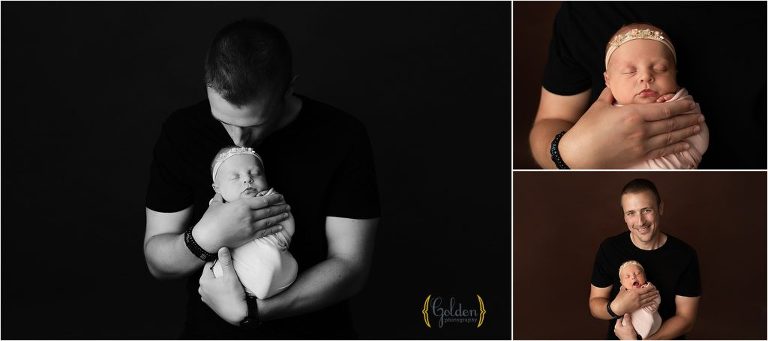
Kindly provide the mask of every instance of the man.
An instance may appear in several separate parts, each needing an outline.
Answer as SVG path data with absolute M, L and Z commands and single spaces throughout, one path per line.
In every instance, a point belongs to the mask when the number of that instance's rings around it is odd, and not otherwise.
M 695 250 L 680 240 L 661 231 L 660 222 L 664 209 L 664 204 L 654 184 L 647 179 L 635 179 L 626 184 L 622 191 L 621 205 L 628 230 L 616 236 L 606 239 L 601 245 L 597 253 L 593 270 L 589 300 L 589 307 L 592 315 L 596 318 L 606 320 L 617 320 L 609 325 L 608 338 L 636 339 L 637 335 L 632 327 L 629 314 L 642 307 L 651 306 L 656 298 L 661 296 L 661 304 L 658 309 L 663 322 L 659 330 L 648 339 L 673 339 L 683 337 L 692 329 L 696 319 L 701 288 L 698 261 Z M 627 260 L 635 260 L 644 266 L 647 280 L 653 283 L 655 287 L 639 288 L 627 291 L 620 289 L 619 266 Z
M 205 72 L 208 100 L 175 112 L 165 122 L 155 147 L 146 202 L 145 258 L 150 272 L 157 278 L 189 277 L 187 317 L 182 337 L 199 339 L 216 338 L 354 338 L 346 300 L 360 290 L 368 273 L 380 209 L 371 148 L 367 133 L 360 122 L 337 109 L 294 93 L 291 53 L 287 40 L 277 28 L 257 20 L 242 20 L 224 27 L 216 36 L 206 57 Z M 256 238 L 276 232 L 290 210 L 296 220 L 296 230 L 290 249 L 299 264 L 299 278 L 287 289 L 278 295 L 263 300 L 247 297 L 232 267 L 230 250 Z M 219 149 L 232 144 L 254 148 L 262 157 L 270 184 L 283 195 L 245 199 L 226 204 L 212 191 L 209 164 Z M 215 278 L 210 268 L 218 255 L 225 275 Z
M 529 138 L 533 158 L 542 168 L 625 168 L 643 161 L 678 152 L 687 148 L 686 138 L 695 134 L 696 127 L 700 127 L 700 115 L 684 115 L 691 110 L 692 101 L 629 105 L 621 107 L 612 107 L 613 97 L 605 85 L 603 73 L 606 44 L 617 29 L 632 22 L 646 22 L 662 28 L 675 40 L 678 62 L 678 81 L 699 103 L 711 131 L 710 146 L 699 168 L 741 168 L 764 169 L 766 165 L 766 78 L 752 76 L 766 73 L 766 45 L 753 43 L 753 32 L 763 32 L 766 24 L 766 3 L 717 4 L 693 6 L 689 3 L 563 2 L 554 24 L 548 59 L 543 79 L 539 106 Z M 718 24 L 718 35 L 701 34 L 701 22 Z M 750 72 L 735 73 L 726 65 L 739 65 L 741 70 L 754 70 Z M 726 54 L 722 51 L 740 51 Z

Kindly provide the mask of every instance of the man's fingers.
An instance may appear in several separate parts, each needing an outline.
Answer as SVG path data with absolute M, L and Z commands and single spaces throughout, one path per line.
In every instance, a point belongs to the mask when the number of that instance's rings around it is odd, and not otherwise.
M 694 110 L 695 110 L 695 105 L 693 101 L 688 99 L 689 100 L 680 100 L 664 103 L 655 103 L 647 105 L 638 105 L 633 107 L 638 111 L 645 121 L 655 121 L 662 120 L 681 114 Z
M 650 138 L 646 143 L 647 150 L 653 150 L 663 148 L 667 146 L 673 145 L 699 133 L 701 131 L 701 127 L 697 125 L 683 129 L 674 131 L 670 133 L 658 135 Z
M 223 247 L 218 250 L 218 263 L 220 261 L 223 274 L 224 277 L 228 276 L 234 272 L 233 264 L 232 263 L 232 259 L 228 248 Z
M 666 147 L 655 149 L 651 151 L 647 154 L 647 159 L 655 159 L 664 156 L 681 152 L 689 149 L 690 145 L 686 142 L 680 142 Z
M 696 126 L 703 121 L 703 115 L 697 114 L 688 114 L 684 115 L 680 115 L 664 120 L 649 122 L 646 127 L 647 136 L 656 136 L 666 134 L 672 132 L 683 131 L 687 128 L 690 128 Z
M 622 325 L 624 326 L 631 325 L 631 315 L 627 313 L 625 313 L 622 320 Z
M 596 104 L 599 102 L 603 104 L 604 105 L 612 105 L 614 101 L 614 97 L 611 91 L 608 87 L 605 87 L 597 99 L 595 103 Z
M 674 94 L 667 94 L 658 98 L 656 102 L 658 103 L 662 103 L 668 101 L 674 97 L 676 95 Z
M 647 288 L 643 288 L 637 289 L 640 297 L 643 298 L 654 296 L 656 290 L 652 288 L 646 287 Z
M 278 204 L 283 202 L 284 199 L 282 195 L 276 194 L 278 195 L 271 195 L 258 197 L 246 198 L 240 199 L 247 204 L 249 208 L 254 209 L 259 209 Z
M 290 206 L 286 205 L 279 205 L 257 210 L 252 212 L 252 216 L 255 222 L 257 223 L 253 226 L 258 230 L 276 225 L 289 217 Z
M 203 267 L 203 271 L 200 280 L 201 283 L 204 279 L 210 279 L 215 278 L 215 277 L 212 270 L 213 262 L 206 262 Z
M 278 224 L 278 225 L 273 226 L 259 230 L 255 235 L 254 238 L 258 239 L 267 236 L 274 234 L 282 230 L 283 226 Z

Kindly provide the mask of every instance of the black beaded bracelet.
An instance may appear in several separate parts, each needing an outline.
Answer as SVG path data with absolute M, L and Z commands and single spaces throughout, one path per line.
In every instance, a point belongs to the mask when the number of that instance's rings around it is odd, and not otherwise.
M 217 254 L 208 252 L 198 245 L 194 239 L 192 235 L 192 229 L 188 229 L 185 233 L 185 244 L 193 254 L 205 262 L 212 261 L 217 259 Z
M 561 158 L 558 148 L 559 141 L 566 132 L 567 131 L 563 131 L 557 134 L 551 143 L 550 151 L 552 160 L 555 164 L 558 169 L 570 169 Z

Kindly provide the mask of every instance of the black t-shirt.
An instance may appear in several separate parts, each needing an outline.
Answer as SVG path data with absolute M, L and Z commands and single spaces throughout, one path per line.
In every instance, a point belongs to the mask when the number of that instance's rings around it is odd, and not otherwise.
M 372 151 L 366 129 L 357 119 L 331 106 L 300 96 L 303 101 L 302 109 L 295 120 L 266 138 L 255 150 L 263 158 L 267 182 L 284 196 L 294 215 L 296 226 L 290 249 L 299 266 L 300 273 L 327 258 L 327 242 L 325 232 L 325 219 L 329 216 L 362 219 L 380 217 L 380 207 Z M 223 126 L 211 114 L 208 100 L 175 112 L 164 123 L 155 147 L 145 207 L 160 212 L 177 212 L 193 205 L 193 224 L 200 220 L 208 206 L 208 201 L 213 195 L 210 164 L 218 150 L 234 144 Z M 346 338 L 354 335 L 346 301 L 314 313 L 267 322 L 257 330 L 245 332 L 225 322 L 201 301 L 197 290 L 202 269 L 190 276 L 187 285 L 188 293 L 187 316 L 183 337 L 204 339 L 277 338 Z
M 614 33 L 623 25 L 635 22 L 647 22 L 659 27 L 667 32 L 676 49 L 678 64 L 678 84 L 686 88 L 700 105 L 710 131 L 710 142 L 708 150 L 703 157 L 700 168 L 751 169 L 766 169 L 766 44 L 765 40 L 766 2 L 734 3 L 648 3 L 606 3 L 564 2 L 556 17 L 542 86 L 554 94 L 573 95 L 591 89 L 590 103 L 594 102 L 605 86 L 603 74 L 606 44 Z
M 659 291 L 661 298 L 661 304 L 658 311 L 663 321 L 675 315 L 676 311 L 675 296 L 697 297 L 701 295 L 701 285 L 698 260 L 697 255 L 694 249 L 679 239 L 667 234 L 667 240 L 660 248 L 653 250 L 645 250 L 637 248 L 631 241 L 630 232 L 626 232 L 606 239 L 601 245 L 596 255 L 592 275 L 591 284 L 597 287 L 604 288 L 612 285 L 610 300 L 615 298 L 621 286 L 619 274 L 619 268 L 622 263 L 629 260 L 638 261 L 644 268 L 647 281 L 651 282 Z M 616 338 L 613 329 L 615 321 L 610 322 L 607 336 L 610 340 Z

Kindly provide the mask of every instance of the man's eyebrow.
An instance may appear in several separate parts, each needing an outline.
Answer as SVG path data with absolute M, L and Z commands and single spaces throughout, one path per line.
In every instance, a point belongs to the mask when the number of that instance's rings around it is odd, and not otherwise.
M 213 119 L 229 126 L 231 126 L 239 128 L 248 128 L 257 127 L 261 125 L 264 125 L 264 123 L 258 124 L 254 124 L 245 126 L 241 126 L 227 122 L 225 122 L 221 120 L 212 113 L 214 112 L 211 112 L 211 117 L 213 117 Z

